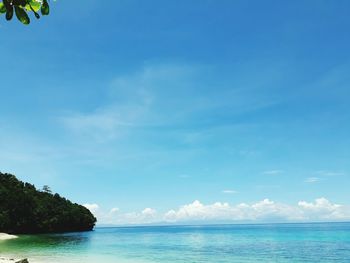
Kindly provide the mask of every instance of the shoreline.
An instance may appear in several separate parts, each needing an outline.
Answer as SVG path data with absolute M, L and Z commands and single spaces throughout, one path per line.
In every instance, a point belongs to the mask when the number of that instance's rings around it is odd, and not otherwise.
M 0 233 L 0 241 L 10 240 L 13 239 L 17 238 L 17 236 L 4 233 Z M 0 263 L 17 262 L 21 262 L 21 260 L 17 260 L 12 257 L 8 258 L 9 257 L 3 257 L 1 254 L 0 257 Z
M 13 262 L 22 262 L 19 260 L 17 260 L 12 257 L 5 257 L 0 254 L 0 263 Z M 0 233 L 0 241 L 3 241 L 17 238 L 17 236 L 4 233 Z
M 0 241 L 4 240 L 8 240 L 18 238 L 18 236 L 8 234 L 4 233 L 0 233 Z

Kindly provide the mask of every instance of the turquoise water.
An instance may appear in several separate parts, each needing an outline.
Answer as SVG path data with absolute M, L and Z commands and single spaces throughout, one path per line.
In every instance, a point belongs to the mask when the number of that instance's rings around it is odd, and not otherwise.
M 320 224 L 281 224 L 259 225 L 234 225 L 200 226 L 146 227 L 110 228 L 97 228 L 94 232 L 72 233 L 57 235 L 23 236 L 15 240 L 0 241 L 0 255 L 22 256 L 30 258 L 30 262 L 89 262 L 140 263 L 161 262 L 188 263 L 265 262 L 346 262 L 350 262 L 350 223 L 324 223 Z

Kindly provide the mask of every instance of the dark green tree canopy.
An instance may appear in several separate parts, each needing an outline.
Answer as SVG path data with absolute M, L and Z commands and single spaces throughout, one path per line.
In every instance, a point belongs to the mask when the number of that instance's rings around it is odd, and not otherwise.
M 30 18 L 28 13 L 33 12 L 35 17 L 38 19 L 40 18 L 39 12 L 44 16 L 49 14 L 50 10 L 48 0 L 2 0 L 0 3 L 0 14 L 5 14 L 6 20 L 11 21 L 14 15 L 15 15 L 19 21 L 26 25 L 30 24 Z
M 4 174 L 0 172 L 0 232 L 4 232 L 14 234 L 56 233 L 66 232 L 87 231 L 92 230 L 95 224 L 96 219 L 86 207 L 73 203 L 57 194 L 53 194 L 48 186 L 44 186 L 42 191 L 37 190 L 33 185 L 19 181 L 14 175 L 8 174 Z

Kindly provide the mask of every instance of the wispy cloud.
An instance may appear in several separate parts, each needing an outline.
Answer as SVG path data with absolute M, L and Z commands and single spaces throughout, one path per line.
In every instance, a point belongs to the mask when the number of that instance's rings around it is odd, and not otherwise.
M 275 169 L 273 170 L 268 170 L 263 172 L 264 175 L 277 175 L 282 174 L 285 172 L 282 170 Z
M 115 207 L 116 208 L 112 208 L 110 211 L 110 213 L 113 213 L 111 214 L 116 213 L 117 213 L 121 210 L 120 209 Z
M 321 179 L 317 177 L 308 177 L 310 178 L 306 178 L 304 182 L 307 183 L 316 183 L 320 181 L 321 181 Z
M 328 171 L 320 170 L 322 171 L 317 171 L 314 173 L 320 176 L 330 177 L 343 176 L 347 174 L 345 172 L 335 171 Z
M 320 182 L 320 181 L 329 179 L 329 177 L 337 177 L 346 175 L 346 173 L 337 171 L 331 171 L 322 170 L 312 173 L 316 176 L 313 176 L 309 177 L 304 180 L 305 183 L 315 183 Z
M 94 112 L 85 114 L 81 113 L 74 113 L 70 115 L 62 117 L 61 120 L 66 127 L 75 134 L 77 135 L 94 139 L 98 141 L 104 141 L 114 139 L 121 135 L 125 129 L 136 125 L 138 116 L 142 113 L 142 109 L 138 109 L 136 108 L 128 110 L 117 107 L 108 107 L 106 108 L 98 109 Z
M 185 91 L 193 81 L 195 69 L 194 67 L 182 65 L 150 65 L 135 73 L 117 77 L 113 80 L 108 89 L 110 90 L 110 97 L 107 103 L 101 105 L 89 112 L 72 112 L 64 114 L 60 119 L 66 128 L 77 135 L 100 141 L 114 140 L 127 133 L 128 130 L 146 127 L 157 127 L 170 124 L 167 112 L 172 111 L 172 124 L 177 122 L 175 117 L 182 113 L 184 108 L 187 112 L 191 110 L 185 100 L 181 99 L 181 90 Z M 164 102 L 164 98 L 169 95 L 172 101 Z M 188 106 L 185 107 L 178 107 L 180 104 Z M 169 109 L 173 107 L 176 111 Z M 170 105 L 175 103 L 177 105 Z
M 265 98 L 264 94 L 254 92 L 256 83 L 245 83 L 250 87 L 244 89 L 238 85 L 230 85 L 230 87 L 223 87 L 221 92 L 217 92 L 217 86 L 226 84 L 217 83 L 217 79 L 210 79 L 209 69 L 203 65 L 167 64 L 152 64 L 148 63 L 141 69 L 134 72 L 118 76 L 112 80 L 109 87 L 109 98 L 104 103 L 89 111 L 67 112 L 60 117 L 60 121 L 67 130 L 80 137 L 102 141 L 114 140 L 128 133 L 130 130 L 155 127 L 159 129 L 169 127 L 173 129 L 186 127 L 187 131 L 182 133 L 183 141 L 189 144 L 199 141 L 203 135 L 202 129 L 206 127 L 219 127 L 228 125 L 227 121 L 228 117 L 236 119 L 239 115 L 271 106 L 271 99 Z M 231 76 L 222 76 L 230 83 Z M 234 125 L 231 121 L 229 125 Z

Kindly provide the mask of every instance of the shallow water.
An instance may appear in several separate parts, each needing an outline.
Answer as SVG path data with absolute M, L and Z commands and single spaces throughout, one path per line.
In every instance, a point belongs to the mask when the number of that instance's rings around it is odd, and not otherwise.
M 350 262 L 350 223 L 324 223 L 320 224 L 281 224 L 259 225 L 234 225 L 198 226 L 146 227 L 111 228 L 97 228 L 94 232 L 72 233 L 57 235 L 22 236 L 16 240 L 0 241 L 0 254 L 9 256 L 28 257 L 31 262 L 102 262 L 125 263 L 149 263 L 153 262 L 160 263 L 166 262 L 183 263 L 216 263 L 240 262 L 244 263 L 257 262 L 279 262 L 283 263 L 310 262 Z

